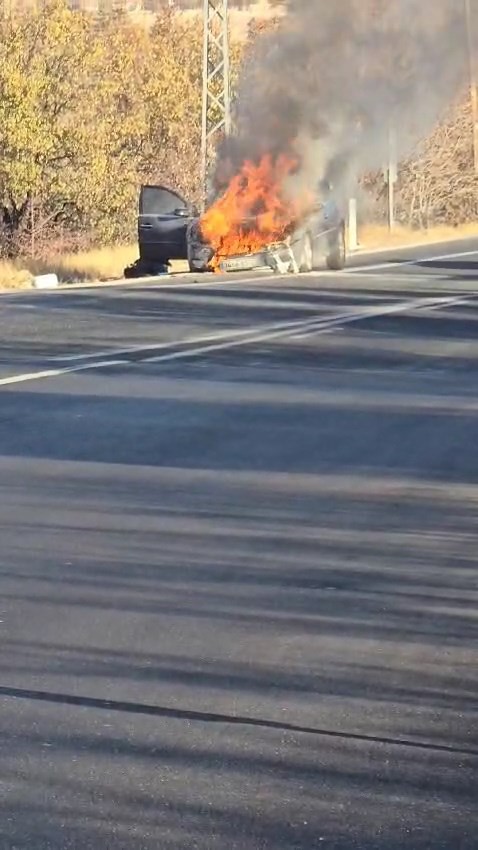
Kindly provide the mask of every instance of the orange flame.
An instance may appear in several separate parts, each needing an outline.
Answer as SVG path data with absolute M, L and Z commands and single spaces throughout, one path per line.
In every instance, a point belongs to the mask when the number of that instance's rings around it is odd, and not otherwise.
M 292 232 L 297 221 L 304 213 L 309 204 L 309 199 L 303 198 L 299 201 L 290 201 L 284 197 L 284 182 L 296 169 L 297 161 L 284 154 L 275 157 L 265 154 L 258 163 L 246 160 L 237 174 L 233 177 L 224 193 L 202 216 L 200 224 L 202 235 L 215 251 L 210 266 L 217 270 L 222 259 L 229 256 L 259 252 L 269 244 L 283 240 Z

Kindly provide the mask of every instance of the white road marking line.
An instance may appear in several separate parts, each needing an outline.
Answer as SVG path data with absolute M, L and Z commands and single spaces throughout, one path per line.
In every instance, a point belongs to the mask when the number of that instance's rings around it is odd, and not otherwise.
M 188 338 L 181 340 L 176 340 L 148 345 L 133 346 L 120 349 L 102 350 L 86 354 L 60 356 L 53 358 L 49 358 L 49 360 L 64 362 L 94 360 L 99 357 L 123 355 L 139 353 L 143 351 L 153 351 L 165 349 L 180 345 L 192 345 L 221 340 L 237 336 L 241 337 L 259 329 L 257 328 L 250 328 L 237 331 L 229 330 L 199 337 Z M 291 323 L 280 323 L 285 327 L 289 327 Z M 264 325 L 264 330 L 271 326 Z
M 337 325 L 332 321 L 323 327 L 302 330 L 297 333 L 286 333 L 287 338 L 305 338 L 316 332 L 322 334 L 343 329 L 342 326 L 358 320 L 369 318 L 369 316 L 358 316 L 360 317 L 346 319 L 338 322 Z M 470 303 L 469 297 L 463 296 L 457 296 L 432 304 L 425 304 L 415 308 L 415 312 L 431 312 L 440 310 L 458 304 L 466 305 Z M 450 316 L 447 316 L 447 320 L 450 320 Z
M 281 322 L 253 327 L 245 328 L 236 331 L 231 329 L 198 337 L 187 338 L 182 340 L 127 347 L 119 349 L 101 350 L 85 354 L 68 355 L 49 358 L 50 361 L 59 362 L 72 362 L 92 360 L 103 357 L 113 357 L 149 351 L 160 351 L 174 346 L 185 345 L 192 346 L 218 342 L 231 339 L 247 337 L 251 334 L 280 330 L 285 330 L 311 323 L 315 324 L 319 321 L 331 321 L 326 317 L 320 320 L 316 317 L 285 322 Z M 352 314 L 350 310 L 340 315 L 346 317 Z M 359 307 L 352 312 L 355 315 Z M 334 315 L 333 319 L 338 318 Z M 377 309 L 382 310 L 383 307 Z
M 320 332 L 342 325 L 377 317 L 417 310 L 443 307 L 469 300 L 469 296 L 456 296 L 452 298 L 422 298 L 403 301 L 369 310 L 361 308 L 329 318 L 320 318 L 300 320 L 289 323 L 281 323 L 229 333 L 229 338 L 213 336 L 211 344 L 199 345 L 195 342 L 193 347 L 153 357 L 141 358 L 140 362 L 164 362 L 182 359 L 216 351 L 257 342 L 263 342 L 281 337 L 287 337 L 301 331 Z M 61 376 L 89 370 L 129 364 L 130 361 L 122 359 L 107 359 L 49 370 L 21 374 L 0 379 L 0 387 Z M 170 347 L 189 344 L 187 341 L 171 343 Z M 140 350 L 147 351 L 151 350 L 151 346 L 145 346 Z M 128 353 L 126 349 L 122 353 Z
M 168 362 L 215 351 L 225 350 L 234 347 L 260 342 L 264 342 L 278 338 L 290 338 L 299 334 L 322 333 L 328 332 L 332 329 L 363 320 L 418 309 L 437 309 L 464 301 L 464 295 L 451 298 L 417 299 L 367 311 L 356 311 L 352 313 L 338 315 L 329 319 L 306 320 L 289 328 L 256 333 L 252 330 L 247 338 L 240 339 L 234 338 L 212 344 L 150 357 L 142 358 L 140 362 L 151 363 Z
M 301 327 L 305 324 L 331 321 L 335 322 L 338 318 L 354 316 L 362 311 L 367 312 L 367 308 L 356 307 L 356 309 L 330 318 L 317 319 L 317 317 L 289 322 L 282 322 L 237 330 L 228 330 L 198 337 L 187 338 L 182 340 L 127 347 L 115 349 L 101 350 L 85 354 L 63 355 L 47 358 L 51 361 L 65 363 L 92 360 L 103 357 L 113 357 L 149 351 L 161 351 L 175 346 L 184 345 L 192 346 L 218 342 L 238 338 L 246 337 L 252 334 L 280 330 L 286 330 L 291 327 Z M 432 299 L 439 309 L 443 301 L 450 301 L 444 297 Z M 410 303 L 413 310 L 425 299 L 416 299 Z M 387 308 L 382 305 L 376 308 L 379 316 Z M 374 316 L 376 311 L 368 311 Z M 462 299 L 466 296 L 458 296 Z
M 427 310 L 429 312 L 438 310 L 442 307 L 453 306 L 458 303 L 462 305 L 467 306 L 471 303 L 469 296 L 464 296 L 457 299 L 451 299 L 448 303 L 441 305 L 436 305 L 428 307 Z
M 362 273 L 387 269 L 390 270 L 394 268 L 398 270 L 407 267 L 423 263 L 432 263 L 432 262 L 469 257 L 478 255 L 478 250 L 453 253 L 443 255 L 420 258 L 416 256 L 414 259 L 401 261 L 390 261 L 372 265 L 358 266 L 356 271 Z M 350 269 L 347 271 L 351 274 L 355 273 L 355 269 Z
M 42 378 L 56 377 L 64 374 L 65 370 L 59 369 L 47 370 L 41 372 L 27 373 L 20 375 L 16 375 L 0 379 L 0 386 L 6 386 L 12 384 L 16 384 L 33 380 L 38 380 Z
M 77 366 L 68 367 L 22 374 L 0 379 L 0 386 L 6 386 L 20 383 L 49 378 L 58 377 L 72 373 L 88 370 L 128 364 L 129 361 L 123 360 L 105 360 L 94 363 L 84 364 Z
M 230 337 L 234 332 L 230 329 L 223 332 L 219 332 L 202 336 L 167 342 L 146 344 L 115 349 L 101 349 L 88 353 L 68 354 L 51 356 L 47 358 L 48 362 L 55 363 L 64 363 L 94 360 L 99 357 L 132 354 L 146 350 L 161 350 L 179 344 L 191 344 L 208 342 Z M 300 308 L 293 302 L 275 302 L 269 305 L 274 309 L 281 308 L 303 309 L 309 312 L 316 310 L 319 305 L 310 303 Z M 141 313 L 131 316 L 121 317 L 134 319 L 148 317 L 158 319 L 158 312 L 148 313 L 141 311 Z M 249 333 L 251 329 L 242 329 L 236 332 L 241 335 Z M 383 300 L 389 300 L 391 295 L 383 294 Z M 254 306 L 258 305 L 260 301 L 254 300 Z M 269 324 L 262 327 L 267 328 Z M 283 325 L 288 326 L 289 322 Z

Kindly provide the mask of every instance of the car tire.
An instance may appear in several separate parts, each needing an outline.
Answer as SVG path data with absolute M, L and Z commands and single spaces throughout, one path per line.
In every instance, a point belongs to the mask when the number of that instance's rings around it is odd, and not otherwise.
M 326 265 L 329 270 L 338 271 L 344 269 L 346 262 L 346 255 L 345 232 L 343 227 L 338 235 L 336 242 L 330 246 L 328 254 L 326 258 Z
M 306 232 L 299 241 L 296 259 L 299 273 L 305 273 L 313 271 L 314 264 L 313 259 L 313 244 L 311 236 L 309 232 Z

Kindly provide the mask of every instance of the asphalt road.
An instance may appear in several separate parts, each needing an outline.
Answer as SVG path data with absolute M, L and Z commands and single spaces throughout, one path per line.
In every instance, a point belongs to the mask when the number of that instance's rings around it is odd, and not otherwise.
M 0 297 L 0 850 L 313 850 L 476 850 L 478 846 L 478 418 L 478 243 L 470 241 L 358 259 L 346 273 L 272 277 L 163 281 L 142 285 Z

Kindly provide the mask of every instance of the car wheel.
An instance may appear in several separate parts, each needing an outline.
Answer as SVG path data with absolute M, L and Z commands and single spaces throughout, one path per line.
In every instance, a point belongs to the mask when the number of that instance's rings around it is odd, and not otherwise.
M 311 272 L 313 269 L 313 243 L 310 234 L 308 232 L 304 234 L 299 243 L 299 249 L 297 253 L 297 264 L 299 272 L 302 273 Z
M 331 245 L 326 260 L 326 264 L 328 269 L 336 271 L 341 270 L 345 267 L 346 261 L 346 256 L 345 233 L 344 229 L 342 228 L 337 236 L 336 242 Z

